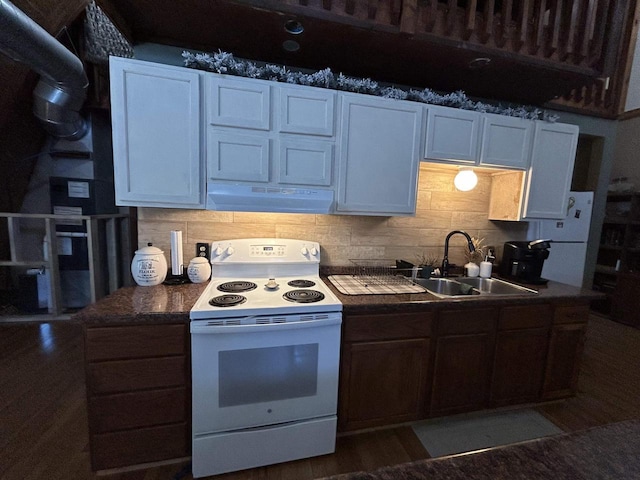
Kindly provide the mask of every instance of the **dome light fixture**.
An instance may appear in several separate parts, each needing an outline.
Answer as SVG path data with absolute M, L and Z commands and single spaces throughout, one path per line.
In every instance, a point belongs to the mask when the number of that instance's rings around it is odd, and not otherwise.
M 304 31 L 304 27 L 299 21 L 295 20 L 288 20 L 287 22 L 286 20 L 284 27 L 285 31 L 293 35 L 298 35 L 303 33 Z
M 461 191 L 469 191 L 475 188 L 477 184 L 478 180 L 477 176 L 471 167 L 461 167 L 458 172 L 454 179 L 454 184 L 457 189 Z

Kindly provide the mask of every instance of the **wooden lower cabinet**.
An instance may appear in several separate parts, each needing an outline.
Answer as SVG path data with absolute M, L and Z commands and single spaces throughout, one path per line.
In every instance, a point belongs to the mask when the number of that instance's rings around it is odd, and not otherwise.
M 565 305 L 556 307 L 553 318 L 554 325 L 552 329 L 546 365 L 546 370 L 543 388 L 542 399 L 546 400 L 567 397 L 575 394 L 576 390 L 589 312 L 589 305 Z
M 188 325 L 183 324 L 85 327 L 85 347 L 87 396 L 92 469 L 95 471 L 184 457 L 190 455 L 190 374 Z
M 500 406 L 538 401 L 540 399 L 545 371 L 552 312 L 551 305 L 531 305 L 523 306 L 503 307 L 500 312 L 491 385 L 490 400 L 490 406 Z
M 439 416 L 485 408 L 487 404 L 491 369 L 495 339 L 496 323 L 498 316 L 498 310 L 494 308 L 479 308 L 473 309 L 443 311 L 439 314 L 433 368 L 432 392 L 430 406 L 430 416 Z
M 433 313 L 386 315 L 367 315 L 345 316 L 343 323 L 343 342 L 340 377 L 339 414 L 339 429 L 344 431 L 415 420 L 423 418 L 427 387 L 431 326 Z

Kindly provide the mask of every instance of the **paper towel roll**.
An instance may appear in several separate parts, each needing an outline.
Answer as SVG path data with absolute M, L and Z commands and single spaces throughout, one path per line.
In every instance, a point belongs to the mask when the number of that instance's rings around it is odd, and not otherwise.
M 171 231 L 171 259 L 172 275 L 183 275 L 183 258 L 182 235 L 182 231 Z

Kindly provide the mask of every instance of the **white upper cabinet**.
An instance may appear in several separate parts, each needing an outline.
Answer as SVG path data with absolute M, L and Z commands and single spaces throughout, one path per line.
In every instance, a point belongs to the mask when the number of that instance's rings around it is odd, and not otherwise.
M 482 132 L 479 165 L 482 166 L 503 168 L 520 169 L 524 170 L 528 168 L 530 159 L 531 142 L 533 137 L 534 125 L 533 121 L 520 118 L 493 114 L 483 114 L 483 127 Z
M 208 128 L 207 133 L 207 173 L 208 181 L 225 180 L 265 183 L 270 180 L 270 140 L 266 136 L 237 134 L 239 133 L 219 132 Z
M 424 157 L 428 160 L 464 165 L 469 164 L 476 164 L 478 160 L 478 143 L 481 119 L 480 113 L 472 111 L 429 105 L 427 109 L 428 115 L 426 141 Z
M 253 79 L 231 78 L 222 75 L 206 73 L 206 108 L 208 122 L 206 136 L 207 182 L 255 184 L 274 186 L 306 186 L 333 187 L 334 167 L 335 105 L 336 92 L 294 85 L 281 86 L 276 83 Z
M 346 93 L 341 95 L 341 123 L 337 212 L 348 214 L 383 215 L 415 214 L 418 167 L 424 108 L 421 104 Z
M 330 137 L 334 135 L 335 113 L 335 101 L 336 95 L 335 91 L 293 85 L 278 88 L 280 97 L 279 132 L 324 136 Z
M 573 173 L 579 130 L 576 125 L 552 123 L 536 120 L 535 125 L 534 143 L 531 158 L 531 164 L 527 181 L 526 194 L 524 198 L 523 219 L 558 219 L 565 218 L 566 214 Z
M 506 170 L 493 176 L 489 213 L 489 220 L 510 220 L 514 221 L 544 219 L 564 219 L 566 215 L 575 159 L 579 128 L 574 125 L 535 121 L 530 167 L 525 171 Z
M 229 78 L 221 75 L 206 74 L 207 100 L 207 120 L 210 125 L 234 127 L 267 131 L 271 129 L 271 82 L 233 77 Z
M 204 181 L 201 142 L 201 72 L 178 67 L 160 66 L 146 62 L 110 57 L 110 79 L 116 204 L 126 206 L 141 206 L 187 208 L 204 208 Z
M 287 138 L 279 140 L 279 159 L 278 184 L 289 185 L 328 186 L 332 185 L 332 179 L 334 151 L 334 144 L 327 142 L 323 142 L 294 138 Z

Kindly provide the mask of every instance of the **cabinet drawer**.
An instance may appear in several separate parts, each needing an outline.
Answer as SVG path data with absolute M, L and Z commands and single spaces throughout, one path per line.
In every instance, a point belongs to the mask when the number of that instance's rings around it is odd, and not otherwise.
M 87 389 L 89 394 L 124 392 L 155 388 L 178 386 L 184 386 L 186 382 L 185 356 L 174 357 L 104 362 L 87 365 Z
M 556 307 L 554 314 L 554 324 L 580 323 L 585 323 L 588 321 L 589 311 L 589 305 L 564 305 Z
M 86 329 L 86 359 L 90 362 L 95 361 L 173 355 L 184 355 L 186 343 L 185 341 L 187 325 L 182 324 L 178 325 L 156 325 L 92 328 Z
M 102 433 L 111 431 L 154 426 L 182 422 L 186 422 L 186 398 L 185 387 L 175 389 L 168 389 L 92 397 L 88 398 L 90 430 L 94 433 Z
M 498 316 L 498 309 L 486 308 L 484 309 L 456 310 L 450 311 L 442 311 L 439 316 L 438 327 L 438 335 L 444 335 L 467 334 L 495 331 L 496 324 L 496 320 Z
M 501 309 L 498 328 L 501 330 L 527 329 L 539 327 L 548 327 L 551 323 L 551 305 L 529 305 L 527 306 L 513 306 L 505 307 Z
M 435 314 L 431 312 L 424 313 L 400 314 L 387 314 L 352 316 L 346 316 L 344 323 L 344 340 L 349 342 L 356 341 L 383 340 L 389 340 L 405 338 L 426 337 L 430 336 L 432 323 Z
M 91 454 L 93 471 L 157 461 L 181 458 L 189 455 L 188 440 L 190 433 L 188 423 L 180 423 L 180 424 L 110 433 L 91 435 Z

